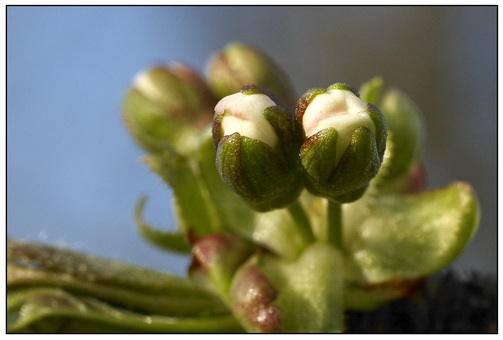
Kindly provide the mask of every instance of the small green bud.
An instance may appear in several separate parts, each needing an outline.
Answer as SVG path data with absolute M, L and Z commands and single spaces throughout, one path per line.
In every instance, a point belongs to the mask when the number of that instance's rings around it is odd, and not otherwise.
M 377 105 L 380 99 L 383 86 L 383 79 L 380 77 L 375 77 L 361 85 L 359 90 L 360 98 L 366 102 L 372 104 Z
M 394 179 L 406 174 L 415 163 L 419 160 L 424 136 L 422 114 L 420 110 L 406 94 L 399 90 L 393 89 L 385 93 L 380 106 L 385 117 L 393 144 L 392 160 L 386 176 L 389 179 Z
M 243 86 L 250 84 L 255 84 L 269 90 L 278 98 L 280 102 L 288 106 L 295 106 L 295 93 L 288 77 L 278 65 L 268 56 L 258 49 L 248 45 L 240 43 L 230 43 L 221 51 L 216 53 L 207 64 L 207 73 L 208 81 L 215 94 L 218 98 L 222 98 L 226 96 L 237 92 Z
M 192 69 L 181 64 L 173 64 L 167 67 L 163 66 L 157 66 L 138 74 L 135 78 L 131 89 L 127 92 L 124 103 L 122 116 L 128 129 L 137 142 L 145 149 L 152 152 L 163 150 L 167 148 L 184 149 L 190 148 L 199 131 L 210 123 L 213 115 L 213 108 L 216 101 L 204 80 Z
M 384 117 L 377 107 L 361 100 L 356 90 L 343 83 L 336 83 L 325 89 L 314 88 L 308 91 L 299 99 L 296 110 L 296 121 L 302 128 L 306 139 L 301 148 L 300 153 L 301 162 L 304 170 L 306 186 L 312 194 L 327 197 L 342 203 L 354 201 L 363 195 L 370 181 L 377 173 L 382 162 L 386 144 L 387 129 Z
M 238 93 L 225 97 L 216 105 L 213 123 L 213 139 L 217 149 L 216 164 L 217 170 L 223 181 L 257 211 L 266 211 L 286 206 L 297 198 L 301 189 L 301 180 L 297 165 L 297 152 L 299 145 L 294 129 L 294 123 L 288 111 L 277 104 L 273 96 L 265 89 L 250 85 L 242 88 Z

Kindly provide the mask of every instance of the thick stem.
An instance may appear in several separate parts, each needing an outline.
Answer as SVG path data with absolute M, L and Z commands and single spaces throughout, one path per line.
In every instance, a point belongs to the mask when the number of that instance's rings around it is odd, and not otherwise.
M 328 202 L 328 213 L 327 211 L 328 220 L 327 241 L 338 249 L 343 251 L 342 218 L 341 204 L 335 201 L 329 199 Z
M 289 212 L 296 223 L 299 231 L 302 237 L 307 244 L 314 242 L 315 238 L 313 233 L 309 219 L 304 209 L 298 200 L 291 204 L 288 208 Z

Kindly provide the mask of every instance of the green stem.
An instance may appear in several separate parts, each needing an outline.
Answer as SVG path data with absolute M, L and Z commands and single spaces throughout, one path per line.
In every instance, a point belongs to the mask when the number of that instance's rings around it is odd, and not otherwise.
M 298 200 L 289 206 L 288 205 L 288 210 L 292 217 L 296 223 L 299 231 L 302 237 L 307 244 L 314 242 L 315 238 L 311 228 L 311 224 L 307 215 L 304 209 Z
M 341 204 L 335 201 L 328 200 L 328 224 L 327 239 L 328 243 L 333 245 L 337 248 L 342 251 L 343 249 L 342 221 L 342 217 Z

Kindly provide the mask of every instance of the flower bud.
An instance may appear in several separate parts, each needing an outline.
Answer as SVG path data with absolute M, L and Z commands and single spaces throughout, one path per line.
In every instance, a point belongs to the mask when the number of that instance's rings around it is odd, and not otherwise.
M 413 165 L 419 161 L 422 146 L 424 137 L 424 126 L 421 111 L 409 97 L 403 92 L 397 89 L 392 89 L 385 94 L 380 105 L 388 126 L 393 144 L 392 160 L 388 169 L 386 179 L 395 179 L 408 173 Z
M 255 84 L 265 88 L 272 92 L 278 98 L 280 102 L 286 105 L 291 106 L 295 105 L 295 94 L 288 77 L 273 60 L 269 58 L 266 54 L 251 46 L 240 43 L 230 43 L 220 52 L 216 53 L 208 63 L 207 70 L 208 81 L 215 94 L 218 98 L 222 98 L 228 95 L 238 92 L 241 87 L 250 84 Z
M 287 110 L 277 104 L 273 96 L 264 89 L 250 85 L 242 88 L 238 93 L 225 97 L 216 105 L 213 123 L 213 139 L 217 149 L 216 166 L 222 180 L 233 190 L 237 193 L 253 208 L 258 211 L 266 211 L 286 206 L 296 199 L 300 193 L 301 181 L 297 165 L 298 138 L 294 132 L 294 123 Z
M 368 104 L 360 99 L 357 91 L 345 84 L 336 83 L 325 89 L 316 88 L 309 90 L 299 99 L 296 110 L 296 121 L 302 128 L 306 139 L 301 148 L 300 153 L 301 162 L 304 170 L 306 186 L 312 194 L 327 197 L 342 203 L 354 201 L 363 195 L 370 181 L 377 173 L 382 161 L 386 145 L 387 132 L 385 119 L 381 112 L 372 104 Z
M 168 67 L 157 66 L 139 74 L 135 77 L 132 88 L 127 93 L 124 101 L 123 116 L 125 123 L 135 140 L 144 148 L 149 151 L 159 151 L 171 147 L 182 149 L 190 148 L 193 140 L 198 135 L 200 130 L 211 122 L 215 100 L 205 82 L 195 71 L 188 67 L 180 64 L 174 64 Z

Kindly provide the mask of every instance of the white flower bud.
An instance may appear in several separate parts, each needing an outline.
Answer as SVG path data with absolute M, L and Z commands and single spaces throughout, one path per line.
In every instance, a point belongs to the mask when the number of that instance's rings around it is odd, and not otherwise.
M 258 94 L 249 95 L 239 92 L 221 99 L 215 107 L 216 114 L 224 115 L 221 121 L 221 128 L 224 135 L 230 135 L 236 132 L 243 136 L 262 141 L 275 149 L 279 142 L 278 137 L 272 126 L 267 120 L 263 114 L 264 111 L 267 107 L 276 106 L 276 104 L 268 95 L 256 93 Z
M 368 113 L 367 104 L 351 91 L 340 89 L 331 89 L 314 97 L 305 111 L 302 119 L 302 123 L 306 137 L 308 138 L 322 130 L 329 128 L 336 128 L 338 133 L 338 138 L 336 148 L 335 163 L 336 165 L 350 143 L 351 137 L 356 129 L 362 126 L 367 128 L 375 134 L 375 126 Z
M 255 210 L 266 211 L 278 208 L 282 208 L 294 201 L 299 195 L 302 185 L 301 173 L 298 164 L 298 153 L 300 142 L 290 113 L 283 107 L 277 104 L 273 95 L 266 90 L 254 85 L 249 85 L 242 88 L 240 92 L 223 98 L 216 106 L 212 129 L 213 139 L 217 149 L 216 162 L 217 171 L 224 182 L 250 204 Z
M 326 89 L 318 88 L 309 89 L 299 100 L 296 109 L 296 120 L 303 130 L 305 139 L 299 154 L 304 173 L 306 187 L 312 194 L 327 197 L 341 203 L 347 203 L 358 199 L 365 191 L 370 181 L 377 173 L 382 162 L 386 144 L 387 131 L 384 116 L 374 105 L 365 103 L 354 89 L 343 83 L 335 83 Z

